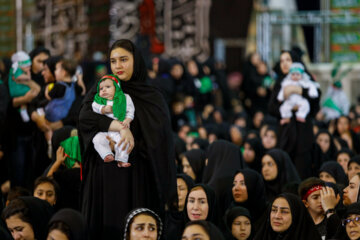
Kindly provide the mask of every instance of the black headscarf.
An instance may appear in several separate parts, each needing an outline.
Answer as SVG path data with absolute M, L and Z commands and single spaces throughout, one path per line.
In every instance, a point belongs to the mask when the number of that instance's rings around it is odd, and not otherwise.
M 266 190 L 267 200 L 271 200 L 276 196 L 282 192 L 282 187 L 286 184 L 292 182 L 300 182 L 300 178 L 296 169 L 291 160 L 289 155 L 284 151 L 280 149 L 273 149 L 269 151 L 265 154 L 271 156 L 274 160 L 277 166 L 278 172 L 278 174 L 274 180 L 270 181 L 268 181 L 264 180 Z
M 261 171 L 261 160 L 264 154 L 265 154 L 265 150 L 260 139 L 256 138 L 250 138 L 252 139 L 247 139 L 244 143 L 244 144 L 247 143 L 250 145 L 252 150 L 254 150 L 255 156 L 253 162 L 249 163 L 245 162 L 246 165 L 252 169 L 255 170 L 260 173 Z
M 209 145 L 209 144 L 208 140 L 203 139 L 199 138 L 198 138 L 194 139 L 194 140 L 192 144 L 198 144 L 200 148 L 201 149 L 205 151 L 206 151 Z
M 188 194 L 186 198 L 184 212 L 186 222 L 189 221 L 190 221 L 187 211 L 187 207 L 188 199 L 190 192 L 190 191 L 196 187 L 201 187 L 204 191 L 206 195 L 208 204 L 208 214 L 206 220 L 206 221 L 210 221 L 214 223 L 217 223 L 217 206 L 215 193 L 213 189 L 209 186 L 204 184 L 195 184 L 188 192 Z
M 251 224 L 251 232 L 249 237 L 248 238 L 248 239 L 252 239 L 254 232 L 254 228 L 252 224 L 252 219 L 250 213 L 246 208 L 238 206 L 236 206 L 227 210 L 224 216 L 225 224 L 227 228 L 231 235 L 232 230 L 232 226 L 233 222 L 236 218 L 240 216 L 244 216 L 248 218 L 250 220 Z M 234 237 L 231 239 L 235 239 Z
M 28 208 L 30 220 L 31 221 L 30 223 L 33 229 L 34 233 L 35 239 L 40 240 L 45 240 L 47 236 L 47 225 L 54 211 L 53 209 L 48 202 L 35 197 L 29 196 L 25 196 L 27 197 L 19 197 L 18 199 L 22 200 Z
M 56 64 L 63 58 L 59 56 L 55 56 L 53 57 L 49 57 L 45 62 L 45 63 L 48 67 L 54 78 L 55 78 L 55 72 Z
M 320 240 L 321 238 L 315 226 L 313 221 L 303 203 L 298 196 L 290 193 L 284 193 L 277 196 L 275 200 L 280 197 L 285 198 L 289 205 L 292 217 L 292 222 L 289 228 L 284 232 L 280 233 L 274 232 L 271 226 L 270 220 L 270 216 L 272 205 L 272 203 L 269 207 L 267 213 L 268 213 L 268 217 L 266 222 L 261 228 L 256 235 L 254 239 L 257 240 L 279 240 L 277 239 L 286 240 L 302 240 L 307 239 L 316 240 Z
M 202 220 L 200 220 L 196 221 L 188 222 L 185 227 L 185 228 L 192 225 L 198 225 L 202 227 L 209 236 L 209 240 L 225 240 L 224 236 L 223 235 L 219 229 L 212 223 L 211 222 Z
M 153 211 L 149 209 L 145 208 L 137 208 L 129 212 L 125 219 L 125 227 L 124 236 L 123 240 L 127 240 L 127 237 L 130 236 L 130 230 L 132 221 L 137 215 L 145 213 L 153 217 L 157 223 L 157 227 L 158 235 L 157 240 L 160 240 L 161 238 L 162 233 L 163 229 L 163 225 L 160 217 Z
M 355 162 L 356 163 L 360 166 L 360 155 L 355 155 L 357 156 L 352 157 L 348 163 L 348 167 L 349 167 L 351 163 Z
M 50 219 L 49 226 L 56 222 L 62 222 L 69 227 L 70 231 L 70 239 L 68 240 L 86 240 L 88 239 L 85 219 L 81 213 L 75 210 L 69 208 L 65 208 L 60 210 Z
M 196 180 L 195 178 L 195 183 L 200 183 L 202 180 L 203 172 L 205 165 L 206 156 L 206 152 L 200 149 L 193 149 L 184 153 L 183 155 L 187 158 L 192 169 L 195 174 Z
M 187 186 L 188 191 L 190 191 L 191 187 L 192 189 L 194 185 L 194 182 L 192 178 L 186 174 L 177 174 L 176 177 L 179 178 L 183 179 Z
M 335 179 L 336 183 L 341 185 L 346 186 L 348 185 L 348 179 L 344 171 L 344 170 L 340 164 L 334 161 L 331 161 L 323 163 L 319 171 L 319 173 L 323 172 L 327 172 L 329 174 Z
M 243 169 L 244 165 L 241 153 L 239 147 L 234 144 L 224 140 L 217 140 L 212 143 L 209 147 L 207 151 L 208 165 L 205 167 L 203 177 L 203 183 L 207 184 L 213 187 L 218 194 L 217 190 L 220 190 L 216 188 L 220 182 L 220 181 L 229 178 L 232 184 L 232 179 L 237 169 Z
M 344 153 L 349 154 L 347 155 L 351 158 L 350 159 L 354 157 L 354 154 L 350 149 L 346 148 L 341 148 L 338 152 L 337 150 L 336 157 L 336 161 L 339 155 Z
M 42 53 L 44 53 L 50 57 L 50 51 L 47 49 L 41 46 L 38 47 L 32 50 L 29 54 L 31 61 L 33 61 L 35 57 Z M 41 86 L 44 86 L 44 79 L 41 73 L 42 72 L 36 73 L 34 73 L 31 69 L 31 76 L 33 80 Z
M 327 152 L 323 153 L 321 149 L 320 150 L 319 148 L 320 152 L 321 163 L 332 160 L 336 160 L 336 155 L 337 149 L 334 142 L 332 135 L 330 134 L 328 130 L 322 129 L 321 130 L 320 129 L 315 137 L 316 140 L 318 138 L 320 134 L 327 134 L 329 137 L 330 142 L 329 149 L 328 148 Z
M 350 205 L 347 207 L 346 216 L 348 216 L 352 214 L 356 214 L 360 215 L 360 202 L 356 202 L 358 203 L 354 203 Z
M 260 218 L 266 209 L 267 206 L 266 203 L 265 185 L 261 175 L 257 172 L 251 169 L 241 169 L 234 175 L 234 179 L 238 173 L 242 173 L 244 176 L 245 183 L 247 190 L 248 195 L 248 199 L 243 203 L 233 202 L 234 206 L 239 206 L 247 208 L 250 212 L 253 219 L 255 221 Z

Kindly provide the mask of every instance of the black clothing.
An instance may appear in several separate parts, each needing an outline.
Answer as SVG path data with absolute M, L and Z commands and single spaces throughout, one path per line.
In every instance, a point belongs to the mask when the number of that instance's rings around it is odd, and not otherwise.
M 319 175 L 322 172 L 326 172 L 329 174 L 335 179 L 336 183 L 337 184 L 343 187 L 347 186 L 348 184 L 348 179 L 342 167 L 338 162 L 334 161 L 331 161 L 323 163 L 319 171 Z
M 194 139 L 194 140 L 192 144 L 196 144 L 199 145 L 200 149 L 204 150 L 205 151 L 206 151 L 209 145 L 209 144 L 208 140 L 203 139 L 199 138 L 198 138 Z
M 251 147 L 255 154 L 255 156 L 252 162 L 248 163 L 247 161 L 246 164 L 249 168 L 250 168 L 258 172 L 259 173 L 261 173 L 261 162 L 262 158 L 265 153 L 265 150 L 260 139 L 256 138 L 250 138 L 252 139 L 247 139 L 244 143 L 244 144 L 248 143 Z
M 321 238 L 313 222 L 313 221 L 303 203 L 298 196 L 289 193 L 285 193 L 277 196 L 277 198 L 284 197 L 289 204 L 292 218 L 292 222 L 289 228 L 285 232 L 279 233 L 275 232 L 272 228 L 270 222 L 270 214 L 272 207 L 272 203 L 269 207 L 267 212 L 268 216 L 267 221 L 263 224 L 262 228 L 258 231 L 254 239 L 257 240 L 302 240 L 307 239 L 316 240 L 320 240 Z
M 196 179 L 195 178 L 195 183 L 199 183 L 202 181 L 203 173 L 204 167 L 205 169 L 206 152 L 200 149 L 193 149 L 189 151 L 188 151 L 183 154 L 187 159 L 195 175 Z
M 264 180 L 266 191 L 267 200 L 272 201 L 278 194 L 282 193 L 282 188 L 287 184 L 293 182 L 299 183 L 300 179 L 295 167 L 292 162 L 288 154 L 284 151 L 280 149 L 272 149 L 265 154 L 272 157 L 275 162 L 277 166 L 278 173 L 275 179 L 270 181 Z
M 85 98 L 80 111 L 79 122 L 79 134 L 83 148 L 83 164 L 82 201 L 81 206 L 89 227 L 91 239 L 108 239 L 121 236 L 124 228 L 123 219 L 130 210 L 139 207 L 148 207 L 163 216 L 165 209 L 165 203 L 172 202 L 177 198 L 176 190 L 174 142 L 171 130 L 169 113 L 165 101 L 159 92 L 153 87 L 146 83 L 146 69 L 144 61 L 140 53 L 130 41 L 133 50 L 134 62 L 134 70 L 130 81 L 121 81 L 123 91 L 131 96 L 136 110 L 134 119 L 131 125 L 131 131 L 134 137 L 135 147 L 129 157 L 129 161 L 132 165 L 128 168 L 118 168 L 116 162 L 105 163 L 94 149 L 92 140 L 97 132 L 107 132 L 113 119 L 106 116 L 94 113 L 91 105 L 98 87 L 96 83 Z
M 65 224 L 69 228 L 70 232 L 70 239 L 68 240 L 87 240 L 88 238 L 86 223 L 84 218 L 81 214 L 81 213 L 72 209 L 66 208 L 60 210 L 55 214 L 54 215 L 49 222 L 49 226 L 56 222 L 61 222 Z
M 224 217 L 225 224 L 227 228 L 227 239 L 237 240 L 233 237 L 232 232 L 232 225 L 235 219 L 240 216 L 244 216 L 248 218 L 250 220 L 251 226 L 251 232 L 249 237 L 248 238 L 248 239 L 252 239 L 253 238 L 254 230 L 252 223 L 252 219 L 250 213 L 247 208 L 237 206 L 230 208 L 226 211 Z

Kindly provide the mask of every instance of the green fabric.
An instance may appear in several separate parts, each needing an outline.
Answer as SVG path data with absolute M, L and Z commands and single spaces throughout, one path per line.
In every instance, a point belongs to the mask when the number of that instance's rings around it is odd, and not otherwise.
M 298 72 L 299 73 L 303 74 L 304 72 L 304 70 L 300 68 L 295 67 L 290 69 L 290 73 Z
M 30 66 L 31 64 L 31 60 L 30 59 L 26 59 L 28 60 L 20 61 L 18 63 L 19 67 L 24 66 Z
M 338 88 L 342 88 L 342 84 L 341 81 L 335 81 L 333 84 L 334 87 Z
M 9 92 L 11 97 L 17 97 L 24 96 L 30 89 L 27 85 L 16 83 L 13 79 L 13 78 L 15 79 L 25 72 L 20 69 L 22 68 L 17 68 L 16 72 L 14 74 L 13 72 L 13 68 L 10 69 L 10 70 L 8 82 L 9 86 Z
M 200 93 L 203 94 L 208 93 L 212 91 L 212 83 L 211 79 L 207 76 L 205 76 L 200 79 L 201 85 L 200 89 L 199 90 Z
M 72 136 L 74 137 L 70 137 L 60 143 L 60 147 L 61 145 L 64 149 L 64 153 L 66 154 L 65 164 L 67 168 L 72 168 L 76 161 L 77 162 L 82 162 L 80 148 L 79 140 L 78 136 Z
M 266 88 L 270 88 L 274 83 L 274 80 L 269 76 L 267 76 L 263 79 L 262 86 Z
M 0 78 L 0 84 L 3 84 L 3 82 Z
M 112 80 L 114 84 L 115 88 L 115 94 L 112 101 L 113 101 L 113 113 L 116 118 L 120 121 L 122 121 L 125 119 L 126 111 L 126 98 L 120 86 L 120 81 L 116 76 L 111 74 L 112 75 L 105 75 L 114 77 L 118 80 L 119 84 L 118 84 L 113 80 L 110 78 L 103 77 L 98 83 L 97 90 L 97 92 L 94 98 L 95 102 L 101 105 L 107 105 L 108 100 L 99 96 L 99 86 L 102 81 L 108 79 Z
M 331 98 L 327 98 L 324 102 L 323 105 L 323 107 L 327 107 L 333 109 L 337 111 L 341 114 L 343 114 L 341 109 L 335 104 Z

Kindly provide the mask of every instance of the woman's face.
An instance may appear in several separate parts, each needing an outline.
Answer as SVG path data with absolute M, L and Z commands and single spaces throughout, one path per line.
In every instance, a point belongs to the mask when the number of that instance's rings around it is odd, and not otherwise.
M 49 68 L 48 65 L 45 65 L 43 71 L 41 73 L 46 83 L 50 83 L 55 81 L 55 78 Z
M 55 205 L 56 201 L 56 195 L 54 186 L 50 183 L 49 182 L 45 182 L 40 184 L 39 184 L 34 191 L 34 192 L 33 196 L 46 201 L 52 206 Z
M 236 127 L 231 127 L 230 129 L 230 133 L 231 141 L 235 144 L 239 146 L 241 146 L 242 142 L 242 136 L 240 130 Z
M 277 176 L 278 174 L 278 170 L 277 165 L 274 159 L 269 155 L 264 155 L 262 159 L 262 174 L 265 181 L 270 181 L 274 180 Z
M 185 157 L 183 157 L 182 160 L 183 172 L 189 176 L 194 180 L 196 180 L 196 176 L 187 158 Z
M 281 197 L 275 200 L 272 205 L 270 216 L 270 223 L 272 228 L 275 232 L 280 233 L 285 231 L 288 230 L 292 223 L 292 216 L 290 207 L 286 199 Z
M 262 139 L 262 143 L 264 147 L 264 148 L 269 149 L 274 148 L 276 146 L 277 142 L 277 137 L 274 131 L 269 130 L 268 129 L 265 133 L 264 137 Z
M 182 77 L 184 70 L 181 64 L 175 64 L 171 69 L 170 73 L 173 78 L 177 80 L 178 80 Z
M 336 181 L 334 177 L 328 173 L 326 172 L 320 172 L 319 177 L 320 179 L 326 182 L 328 182 L 335 183 L 336 185 Z
M 238 173 L 235 177 L 233 183 L 232 192 L 235 202 L 240 202 L 240 203 L 244 202 L 248 200 L 248 193 L 247 188 L 245 182 L 244 176 L 242 173 Z
M 356 175 L 350 179 L 349 184 L 343 191 L 343 204 L 346 206 L 356 202 L 358 197 L 359 192 L 360 180 L 359 176 L 357 175 Z
M 67 236 L 61 231 L 57 229 L 54 229 L 50 232 L 49 233 L 47 237 L 47 240 L 69 240 Z
M 138 214 L 134 219 L 132 225 L 131 223 L 130 232 L 130 240 L 140 240 L 144 239 L 155 240 L 157 239 L 157 227 L 156 220 L 152 217 L 148 215 L 142 214 Z
M 337 122 L 337 130 L 340 135 L 349 130 L 349 120 L 345 117 L 340 117 Z
M 328 134 L 324 133 L 320 133 L 322 134 L 319 134 L 316 140 L 317 143 L 320 147 L 323 153 L 325 153 L 329 150 L 330 146 L 330 140 L 331 140 Z
M 350 240 L 356 240 L 360 238 L 360 220 L 356 221 L 356 217 L 358 220 L 360 217 L 360 215 L 358 214 L 351 214 L 346 218 L 354 221 L 352 221 L 346 224 L 346 231 L 348 236 Z
M 202 226 L 195 224 L 193 225 L 191 225 L 185 228 L 184 232 L 183 232 L 181 240 L 210 240 L 210 238 L 209 236 L 203 228 Z
M 191 60 L 187 63 L 187 68 L 189 73 L 193 76 L 197 76 L 199 72 L 198 69 L 198 67 L 195 61 Z
M 348 174 L 348 162 L 350 161 L 350 157 L 349 154 L 345 153 L 340 153 L 337 157 L 337 161 L 343 168 L 346 174 Z
M 243 156 L 246 163 L 252 163 L 254 161 L 255 157 L 255 151 L 254 151 L 249 143 L 245 143 L 244 145 L 244 149 Z
M 117 76 L 120 80 L 125 81 L 126 81 L 130 80 L 133 74 L 134 68 L 134 59 L 132 53 L 131 53 L 123 48 L 118 47 L 112 50 L 110 54 L 110 64 L 112 73 Z
M 235 218 L 232 224 L 232 235 L 238 240 L 247 240 L 251 233 L 251 223 L 249 219 L 245 216 L 237 216 L 239 217 Z
M 34 232 L 32 226 L 28 223 L 20 219 L 18 214 L 12 216 L 11 217 L 6 219 L 6 224 L 14 240 L 33 240 L 35 239 Z
M 179 211 L 182 211 L 184 209 L 186 197 L 188 192 L 188 190 L 187 186 L 185 182 L 182 178 L 177 178 L 177 187 L 178 199 L 178 203 Z
M 32 63 L 32 71 L 36 74 L 41 73 L 41 72 L 44 68 L 44 62 L 50 57 L 47 54 L 42 52 L 34 57 Z
M 348 178 L 349 180 L 353 178 L 359 171 L 360 173 L 360 165 L 355 162 L 352 162 L 348 167 Z
M 288 74 L 292 63 L 293 63 L 292 59 L 289 53 L 287 52 L 285 52 L 281 54 L 280 59 L 280 68 L 283 74 Z
M 205 191 L 202 189 L 198 189 L 191 192 L 190 193 L 188 197 L 187 208 L 187 213 L 191 221 L 198 220 L 206 220 L 207 216 L 208 216 L 209 210 L 208 200 Z

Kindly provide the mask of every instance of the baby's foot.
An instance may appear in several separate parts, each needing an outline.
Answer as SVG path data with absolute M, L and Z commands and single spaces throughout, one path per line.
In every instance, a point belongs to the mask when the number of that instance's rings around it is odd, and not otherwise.
M 282 125 L 287 124 L 290 122 L 290 118 L 284 118 L 280 120 L 280 124 Z
M 122 167 L 126 168 L 131 166 L 131 164 L 129 163 L 127 163 L 119 161 L 117 165 L 119 165 L 117 166 L 121 168 Z
M 104 162 L 111 162 L 115 160 L 114 156 L 111 154 L 108 155 L 104 158 Z
M 305 123 L 306 122 L 305 118 L 302 118 L 298 117 L 295 119 L 299 122 Z

